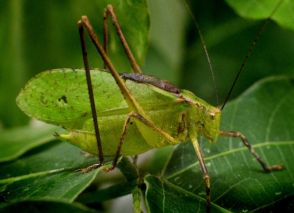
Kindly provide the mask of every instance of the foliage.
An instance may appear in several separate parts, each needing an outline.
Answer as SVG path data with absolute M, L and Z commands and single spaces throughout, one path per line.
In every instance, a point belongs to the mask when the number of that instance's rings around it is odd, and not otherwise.
M 216 104 L 214 89 L 203 52 L 193 23 L 182 2 L 172 0 L 167 4 L 163 1 L 148 1 L 151 16 L 150 43 L 148 45 L 149 14 L 145 0 L 136 1 L 91 1 L 86 4 L 81 1 L 74 1 L 55 1 L 36 3 L 24 0 L 20 5 L 14 1 L 5 1 L 0 6 L 1 21 L 0 40 L 2 46 L 0 84 L 1 125 L 6 128 L 28 123 L 28 119 L 16 108 L 15 97 L 26 81 L 41 70 L 63 67 L 81 68 L 82 64 L 78 34 L 75 23 L 81 15 L 86 14 L 101 34 L 103 9 L 108 2 L 113 4 L 118 14 L 119 20 L 130 44 L 142 65 L 149 45 L 149 49 L 143 68 L 145 72 L 171 81 L 195 92 L 201 97 Z M 0 133 L 0 212 L 12 211 L 19 208 L 42 209 L 57 209 L 65 211 L 88 212 L 102 210 L 101 203 L 116 197 L 132 193 L 136 197 L 135 204 L 137 211 L 141 189 L 145 197 L 146 208 L 152 212 L 201 212 L 205 207 L 205 197 L 203 179 L 190 142 L 158 151 L 152 159 L 141 168 L 139 177 L 136 170 L 125 157 L 119 162 L 119 168 L 123 175 L 114 173 L 104 173 L 104 167 L 86 174 L 79 173 L 74 170 L 95 162 L 97 158 L 83 153 L 77 148 L 66 143 L 54 140 L 53 135 L 58 127 L 29 125 L 12 129 L 3 129 Z M 281 163 L 287 168 L 283 171 L 265 175 L 240 141 L 220 138 L 217 144 L 208 144 L 204 139 L 201 143 L 212 180 L 212 208 L 213 212 L 268 211 L 293 211 L 293 167 L 292 160 L 294 144 L 293 128 L 294 65 L 291 57 L 294 53 L 293 38 L 293 17 L 289 9 L 294 7 L 292 2 L 286 0 L 281 11 L 272 18 L 279 24 L 269 23 L 245 69 L 232 96 L 236 96 L 246 90 L 240 97 L 228 104 L 223 113 L 222 129 L 231 130 L 238 130 L 244 133 L 264 159 L 271 164 Z M 262 22 L 239 18 L 228 5 L 219 1 L 191 1 L 190 7 L 200 24 L 215 70 L 220 101 L 222 101 L 249 46 Z M 270 14 L 276 1 L 266 1 L 259 5 L 262 10 L 248 10 L 257 6 L 250 1 L 231 1 L 227 1 L 237 13 L 250 18 L 265 18 Z M 122 50 L 112 34 L 111 57 L 120 70 L 126 71 L 130 69 Z M 94 48 L 90 48 L 90 61 L 93 67 L 102 67 L 101 62 L 97 63 L 97 55 Z M 272 75 L 280 75 L 259 81 L 249 88 L 257 80 Z

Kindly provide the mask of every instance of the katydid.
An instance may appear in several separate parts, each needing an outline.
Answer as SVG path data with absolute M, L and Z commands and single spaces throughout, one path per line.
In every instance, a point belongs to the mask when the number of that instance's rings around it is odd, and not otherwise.
M 80 171 L 87 172 L 102 165 L 104 161 L 104 156 L 114 156 L 111 169 L 115 168 L 120 155 L 136 155 L 152 149 L 177 144 L 184 141 L 191 140 L 202 171 L 206 189 L 207 203 L 207 211 L 210 207 L 210 179 L 197 138 L 202 135 L 211 142 L 216 142 L 219 136 L 238 137 L 248 149 L 250 153 L 254 156 L 265 172 L 269 172 L 284 169 L 281 165 L 268 166 L 256 152 L 242 133 L 235 131 L 220 131 L 221 109 L 217 107 L 212 106 L 196 96 L 192 92 L 178 88 L 170 83 L 143 74 L 125 39 L 112 6 L 108 5 L 105 11 L 104 20 L 104 45 L 101 44 L 90 23 L 86 16 L 82 16 L 78 23 L 85 69 L 58 69 L 42 72 L 28 82 L 17 98 L 17 104 L 28 115 L 51 124 L 59 125 L 68 130 L 68 134 L 56 134 L 58 138 L 69 142 L 92 154 L 98 154 L 99 162 Z M 107 49 L 108 31 L 106 19 L 110 16 L 130 62 L 134 73 L 119 74 L 108 56 Z M 93 43 L 103 60 L 106 69 L 100 69 L 90 70 L 84 34 L 84 30 L 87 31 Z

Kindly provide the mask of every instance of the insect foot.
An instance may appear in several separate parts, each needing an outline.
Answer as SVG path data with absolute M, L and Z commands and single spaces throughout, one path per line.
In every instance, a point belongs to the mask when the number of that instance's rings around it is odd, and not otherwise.
M 83 168 L 81 168 L 74 171 L 76 172 L 87 173 L 92 171 L 102 166 L 103 165 L 99 163 L 97 164 L 93 164 L 87 167 Z
M 263 170 L 267 173 L 269 173 L 273 171 L 281 171 L 285 169 L 286 168 L 282 165 L 273 165 L 269 167 L 267 167 Z

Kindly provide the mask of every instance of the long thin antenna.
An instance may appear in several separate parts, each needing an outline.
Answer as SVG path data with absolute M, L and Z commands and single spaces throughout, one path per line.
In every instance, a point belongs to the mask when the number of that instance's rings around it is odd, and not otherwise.
M 217 106 L 219 103 L 219 97 L 217 91 L 217 87 L 214 72 L 212 64 L 210 57 L 208 53 L 207 47 L 202 33 L 200 29 L 199 25 L 196 19 L 196 18 L 192 12 L 186 0 L 184 0 L 185 5 L 186 9 L 189 13 L 192 18 L 193 21 L 199 35 L 203 50 L 204 50 L 205 54 L 209 67 L 210 72 L 211 74 L 212 82 L 214 85 L 215 95 L 217 102 Z
M 272 17 L 280 6 L 283 0 L 280 0 L 274 9 L 268 17 L 263 23 L 259 30 L 256 34 L 254 39 L 251 44 L 248 50 L 246 55 L 243 60 L 239 70 L 236 75 L 231 87 L 229 91 L 221 108 L 222 111 L 228 101 L 236 84 L 236 83 L 238 80 L 242 71 L 243 71 L 246 64 L 251 55 L 252 55 L 258 41 L 259 41 L 260 37 L 264 30 L 266 26 L 269 22 Z

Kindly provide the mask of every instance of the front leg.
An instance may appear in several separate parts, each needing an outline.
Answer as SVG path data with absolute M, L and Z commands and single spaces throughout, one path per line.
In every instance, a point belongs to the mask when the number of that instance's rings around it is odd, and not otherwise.
M 211 208 L 211 196 L 210 181 L 210 177 L 208 173 L 207 167 L 206 167 L 202 151 L 199 144 L 197 139 L 196 136 L 192 136 L 191 139 L 196 155 L 198 159 L 201 170 L 203 174 L 203 176 L 206 192 L 206 212 L 209 213 Z

